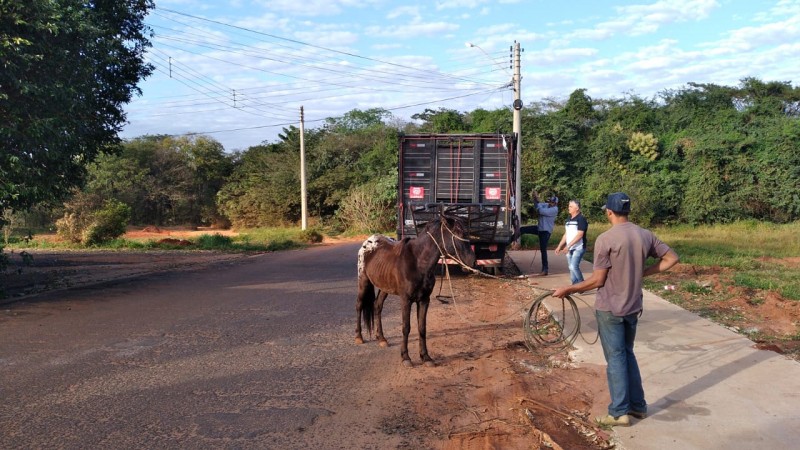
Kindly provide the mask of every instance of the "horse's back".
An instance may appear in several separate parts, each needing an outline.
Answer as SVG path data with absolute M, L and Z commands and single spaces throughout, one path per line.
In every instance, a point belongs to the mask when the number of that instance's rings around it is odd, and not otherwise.
M 374 234 L 364 241 L 359 251 L 358 260 L 358 278 L 367 277 L 372 284 L 379 289 L 391 294 L 399 295 L 402 290 L 401 285 L 406 276 L 404 268 L 405 264 L 404 260 L 405 255 L 404 248 L 408 242 L 409 238 L 398 241 L 382 235 Z

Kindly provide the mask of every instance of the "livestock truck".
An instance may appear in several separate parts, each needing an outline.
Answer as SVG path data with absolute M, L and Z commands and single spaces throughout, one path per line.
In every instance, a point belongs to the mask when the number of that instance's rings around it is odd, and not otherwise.
M 416 237 L 417 230 L 428 221 L 442 213 L 460 217 L 468 227 L 471 241 L 477 257 L 476 266 L 485 271 L 500 272 L 507 247 L 519 236 L 515 205 L 516 141 L 511 134 L 479 134 L 425 134 L 401 135 L 399 147 L 398 238 Z

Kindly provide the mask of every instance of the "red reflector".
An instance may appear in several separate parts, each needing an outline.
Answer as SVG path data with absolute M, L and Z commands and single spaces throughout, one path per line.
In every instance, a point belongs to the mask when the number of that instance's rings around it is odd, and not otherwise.
M 497 245 L 490 245 L 489 248 L 489 250 L 493 252 L 496 251 L 497 251 L 498 247 Z

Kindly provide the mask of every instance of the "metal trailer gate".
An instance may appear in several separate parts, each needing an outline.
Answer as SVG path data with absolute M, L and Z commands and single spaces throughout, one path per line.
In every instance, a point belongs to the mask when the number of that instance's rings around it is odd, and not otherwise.
M 471 242 L 474 246 L 479 266 L 496 269 L 500 267 L 507 247 L 515 239 L 517 227 L 513 204 L 514 198 L 516 150 L 515 143 L 511 136 L 498 134 L 426 134 L 401 136 L 399 165 L 398 222 L 398 237 L 415 236 L 418 228 L 442 212 L 461 217 L 469 228 Z

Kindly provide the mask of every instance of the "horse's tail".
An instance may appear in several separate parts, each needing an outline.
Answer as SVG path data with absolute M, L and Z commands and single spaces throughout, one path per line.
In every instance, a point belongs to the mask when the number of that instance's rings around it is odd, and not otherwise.
M 365 284 L 366 285 L 363 291 L 361 308 L 361 318 L 363 321 L 365 327 L 368 331 L 371 338 L 372 337 L 374 326 L 375 304 L 376 298 L 375 287 L 368 279 Z

